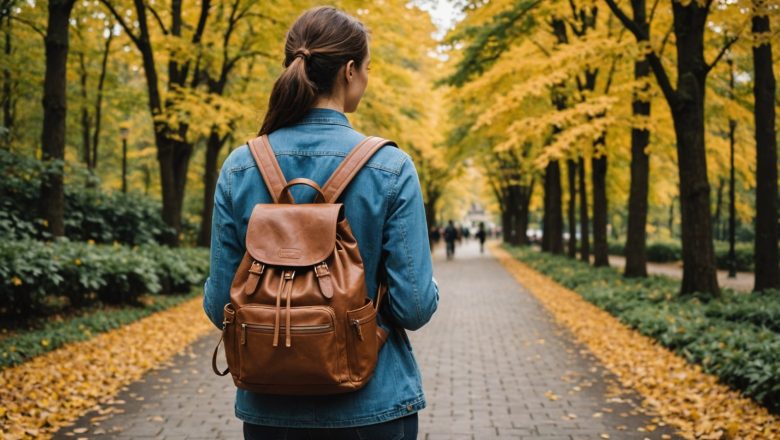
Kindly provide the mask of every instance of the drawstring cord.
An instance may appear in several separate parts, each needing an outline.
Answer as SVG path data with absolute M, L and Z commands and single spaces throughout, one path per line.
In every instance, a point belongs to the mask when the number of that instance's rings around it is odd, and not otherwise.
M 285 347 L 291 347 L 291 292 L 295 273 L 292 269 L 291 271 L 283 271 L 276 297 L 276 310 L 273 341 L 273 347 L 277 347 L 279 342 L 281 305 L 281 301 L 282 291 L 284 291 L 286 306 Z
M 280 308 L 281 292 L 284 286 L 285 282 L 284 271 L 280 280 L 279 288 L 277 289 L 276 302 L 274 332 L 272 347 L 278 347 L 278 342 L 280 326 Z

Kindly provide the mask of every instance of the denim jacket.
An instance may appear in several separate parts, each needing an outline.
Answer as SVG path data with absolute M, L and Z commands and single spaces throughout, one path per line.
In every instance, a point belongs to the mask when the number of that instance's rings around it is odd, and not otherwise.
M 386 270 L 389 292 L 382 306 L 380 324 L 393 330 L 380 352 L 374 376 L 364 388 L 350 393 L 327 396 L 294 396 L 262 395 L 237 388 L 235 411 L 237 418 L 252 424 L 285 427 L 348 427 L 374 424 L 411 414 L 425 407 L 421 376 L 404 329 L 415 330 L 427 323 L 438 306 L 438 288 L 432 276 L 432 267 L 422 195 L 416 170 L 409 155 L 392 146 L 386 146 L 379 151 L 356 176 L 340 198 L 363 260 L 368 293 L 373 299 L 377 286 L 377 272 L 381 257 Z M 229 291 L 233 276 L 245 251 L 244 242 L 248 220 L 255 204 L 272 202 L 248 146 L 235 149 L 224 162 L 218 179 L 213 215 L 210 264 L 210 275 L 205 284 L 204 310 L 216 327 L 222 329 L 223 307 L 229 301 Z M 274 131 L 268 137 L 287 181 L 297 177 L 308 177 L 322 186 L 348 153 L 365 137 L 353 129 L 343 113 L 327 109 L 313 109 L 297 124 Z M 300 185 L 292 188 L 293 198 L 300 203 L 314 201 L 314 189 Z

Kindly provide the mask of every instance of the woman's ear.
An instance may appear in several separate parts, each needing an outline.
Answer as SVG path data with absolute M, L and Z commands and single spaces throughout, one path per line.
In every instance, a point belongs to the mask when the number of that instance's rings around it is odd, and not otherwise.
M 355 64 L 354 60 L 351 60 L 346 64 L 344 73 L 345 75 L 345 79 L 347 83 L 352 82 L 355 71 Z

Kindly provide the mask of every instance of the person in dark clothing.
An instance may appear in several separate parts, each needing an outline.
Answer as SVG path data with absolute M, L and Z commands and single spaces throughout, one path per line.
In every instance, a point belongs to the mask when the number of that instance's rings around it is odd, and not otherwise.
M 484 245 L 486 238 L 486 234 L 484 222 L 480 222 L 478 231 L 476 235 L 479 241 L 480 245 L 480 253 L 484 253 Z
M 448 261 L 454 257 L 455 247 L 455 242 L 458 238 L 458 230 L 456 229 L 452 220 L 449 220 L 447 226 L 444 231 L 444 237 L 446 244 L 446 252 Z
M 434 225 L 430 227 L 429 232 L 429 239 L 431 251 L 432 251 L 439 242 L 441 237 L 440 230 L 439 226 Z

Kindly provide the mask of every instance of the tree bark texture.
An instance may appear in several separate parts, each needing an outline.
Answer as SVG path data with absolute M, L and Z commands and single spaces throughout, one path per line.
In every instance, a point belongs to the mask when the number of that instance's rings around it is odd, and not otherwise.
M 49 163 L 43 173 L 41 181 L 41 195 L 39 201 L 39 214 L 47 223 L 47 230 L 53 237 L 64 236 L 64 202 L 63 167 L 65 143 L 66 115 L 66 82 L 69 30 L 69 19 L 75 0 L 50 0 L 48 4 L 48 18 L 45 44 L 46 66 L 44 80 L 43 102 L 44 114 L 41 140 L 42 160 Z
M 756 210 L 754 262 L 755 268 L 755 280 L 754 291 L 760 291 L 772 288 L 780 288 L 780 258 L 778 254 L 778 190 L 777 147 L 775 121 L 775 103 L 776 83 L 773 70 L 771 42 L 767 42 L 753 48 L 753 54 L 755 75 L 754 94 L 755 101 L 756 157 L 757 161 L 756 176 Z M 770 24 L 768 15 L 756 12 L 762 7 L 769 8 L 769 1 L 753 0 L 754 14 L 752 21 L 753 34 L 770 35 Z

